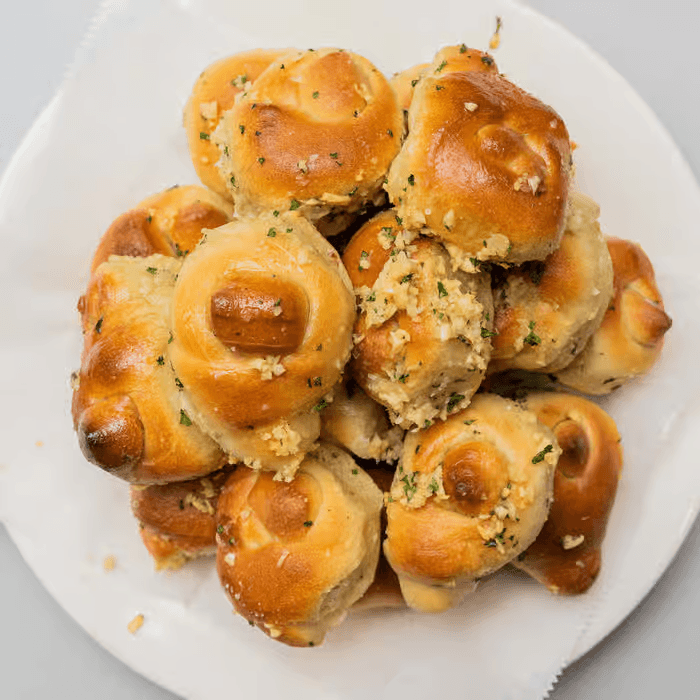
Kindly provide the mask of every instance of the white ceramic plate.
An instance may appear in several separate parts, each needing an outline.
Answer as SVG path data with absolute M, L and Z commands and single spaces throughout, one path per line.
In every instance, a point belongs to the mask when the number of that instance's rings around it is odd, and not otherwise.
M 229 689 L 259 697 L 278 692 L 294 698 L 386 697 L 421 698 L 468 685 L 470 697 L 538 698 L 561 668 L 595 644 L 633 609 L 668 565 L 699 509 L 700 483 L 693 443 L 700 421 L 699 378 L 692 362 L 700 331 L 696 307 L 700 285 L 692 264 L 700 246 L 692 234 L 700 217 L 700 194 L 687 166 L 660 125 L 622 79 L 569 34 L 530 11 L 510 2 L 396 3 L 273 2 L 237 4 L 209 0 L 106 3 L 66 83 L 21 147 L 0 186 L 0 218 L 5 254 L 0 264 L 0 327 L 7 330 L 0 343 L 0 421 L 5 429 L 0 488 L 0 513 L 28 563 L 60 603 L 104 646 L 147 677 L 193 700 Z M 255 46 L 345 46 L 366 55 L 387 73 L 430 59 L 439 45 L 462 42 L 485 48 L 497 14 L 504 19 L 503 42 L 496 55 L 501 70 L 559 110 L 576 142 L 579 186 L 601 203 L 603 226 L 608 233 L 639 240 L 653 259 L 674 325 L 661 363 L 650 377 L 605 401 L 624 438 L 626 465 L 605 545 L 603 572 L 592 592 L 576 600 L 556 599 L 520 574 L 502 573 L 491 579 L 457 611 L 437 618 L 401 613 L 354 615 L 317 650 L 291 650 L 269 641 L 232 616 L 209 563 L 201 562 L 173 575 L 155 575 L 129 514 L 126 487 L 84 462 L 71 432 L 69 374 L 78 364 L 81 345 L 75 302 L 86 284 L 89 262 L 99 236 L 114 217 L 146 195 L 171 184 L 195 182 L 180 124 L 180 110 L 199 71 L 216 57 Z M 129 635 L 125 625 L 139 612 L 146 620 L 138 635 Z M 108 553 L 117 556 L 117 570 L 106 574 L 101 562 Z

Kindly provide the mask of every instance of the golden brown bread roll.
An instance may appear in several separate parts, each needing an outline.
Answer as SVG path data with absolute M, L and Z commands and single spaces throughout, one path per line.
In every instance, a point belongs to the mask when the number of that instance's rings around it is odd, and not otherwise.
M 565 125 L 555 111 L 499 75 L 492 57 L 468 50 L 461 54 L 459 47 L 449 47 L 438 53 L 432 65 L 417 83 L 409 112 L 408 136 L 390 170 L 387 188 L 390 199 L 410 229 L 425 229 L 457 247 L 466 257 L 519 263 L 534 259 L 543 259 L 557 247 L 563 230 L 569 186 L 570 154 L 569 138 Z
M 235 467 L 230 466 L 202 478 L 160 485 L 145 486 L 132 486 L 130 492 L 131 509 L 140 526 L 140 533 L 147 550 L 154 560 L 156 570 L 179 568 L 192 559 L 216 554 L 216 522 L 215 517 L 219 494 L 227 478 Z
M 559 248 L 543 261 L 531 262 L 502 274 L 502 280 L 494 290 L 495 324 L 491 362 L 488 369 L 489 373 L 512 369 L 524 369 L 532 371 L 555 372 L 568 365 L 583 348 L 602 320 L 612 295 L 613 270 L 608 249 L 597 221 L 599 209 L 593 200 L 579 193 L 573 193 L 566 228 Z
M 588 590 L 598 575 L 601 564 L 601 547 L 608 519 L 615 497 L 622 465 L 622 451 L 619 434 L 612 418 L 599 407 L 586 399 L 573 395 L 550 392 L 529 394 L 526 403 L 528 408 L 536 413 L 539 420 L 552 429 L 562 450 L 554 478 L 553 502 L 548 519 L 534 543 L 512 563 L 545 585 L 554 593 L 579 594 Z
M 328 403 L 350 353 L 355 308 L 351 285 L 337 253 L 306 219 L 297 215 L 268 216 L 235 222 L 210 232 L 185 260 L 175 286 L 172 313 L 173 341 L 169 347 L 170 358 L 183 385 L 181 396 L 186 414 L 224 448 L 230 462 L 242 461 L 251 466 L 279 471 L 288 479 L 320 434 L 319 412 Z
M 332 403 L 321 412 L 321 440 L 338 445 L 362 459 L 380 461 L 397 462 L 403 441 L 403 430 L 397 426 L 391 427 L 382 406 L 375 402 L 353 382 L 342 382 L 336 389 Z
M 246 215 L 274 210 L 281 211 L 296 210 L 317 224 L 326 236 L 343 229 L 344 225 L 331 221 L 337 216 L 357 211 L 366 203 L 383 198 L 382 185 L 390 164 L 399 151 L 402 128 L 402 114 L 393 91 L 387 81 L 373 65 L 361 56 L 340 49 L 320 49 L 286 54 L 265 70 L 225 116 L 213 137 L 222 152 L 220 168 L 227 182 L 233 186 L 237 212 Z
M 101 239 L 92 262 L 92 272 L 112 255 L 136 257 L 145 257 L 155 254 L 181 256 L 194 249 L 202 234 L 203 229 L 216 228 L 231 220 L 233 213 L 232 205 L 213 192 L 199 186 L 176 186 L 146 198 L 133 209 L 119 216 L 110 226 Z
M 398 575 L 405 600 L 410 607 L 427 612 L 439 612 L 456 605 L 465 594 L 474 588 L 475 580 L 505 565 L 528 547 L 540 531 L 549 511 L 554 469 L 561 451 L 551 430 L 538 422 L 535 414 L 510 401 L 494 395 L 478 394 L 467 409 L 427 429 L 406 435 L 402 460 L 396 474 L 387 506 L 388 526 L 383 552 Z
M 355 346 L 351 368 L 352 375 L 370 397 L 387 407 L 392 421 L 405 428 L 422 426 L 465 405 L 478 388 L 490 356 L 490 343 L 487 332 L 493 312 L 489 276 L 481 273 L 471 274 L 453 270 L 449 257 L 443 246 L 435 240 L 404 231 L 393 209 L 375 216 L 355 234 L 342 256 L 359 300 L 360 312 L 355 327 Z
M 88 460 L 124 479 L 137 483 L 152 483 L 188 479 L 207 474 L 219 468 L 226 460 L 220 448 L 182 413 L 179 398 L 181 384 L 168 359 L 168 349 L 171 336 L 169 321 L 175 280 L 181 264 L 179 259 L 156 255 L 145 258 L 114 257 L 99 266 L 93 274 L 86 292 L 79 302 L 84 338 L 84 346 L 80 372 L 75 376 L 72 409 L 74 424 L 83 453 Z
M 614 294 L 601 323 L 579 356 L 565 369 L 557 374 L 558 382 L 582 392 L 595 395 L 606 394 L 639 376 L 646 374 L 655 363 L 662 349 L 664 336 L 671 326 L 672 320 L 665 311 L 663 301 L 655 280 L 653 266 L 640 246 L 633 242 L 616 238 L 609 238 L 607 244 L 612 260 L 614 275 Z
M 321 643 L 328 629 L 341 621 L 349 607 L 364 594 L 374 577 L 379 553 L 382 495 L 369 476 L 357 466 L 349 455 L 337 447 L 321 445 L 316 452 L 308 454 L 292 482 L 275 481 L 270 473 L 240 468 L 229 478 L 220 497 L 217 514 L 217 570 L 222 584 L 236 611 L 273 638 L 293 646 L 313 646 Z
M 240 53 L 219 60 L 206 67 L 195 83 L 183 115 L 190 153 L 195 170 L 202 183 L 224 197 L 230 200 L 235 188 L 228 187 L 216 165 L 220 155 L 219 150 L 211 138 L 223 114 L 233 106 L 236 96 L 248 89 L 252 82 L 274 61 L 289 50 L 271 50 L 258 49 Z

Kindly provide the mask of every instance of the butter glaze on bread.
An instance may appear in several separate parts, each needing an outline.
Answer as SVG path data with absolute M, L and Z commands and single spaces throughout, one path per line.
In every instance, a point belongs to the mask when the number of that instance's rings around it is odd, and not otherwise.
M 175 285 L 171 319 L 173 336 L 169 351 L 172 363 L 184 386 L 182 397 L 187 415 L 225 449 L 230 462 L 242 461 L 250 466 L 280 471 L 288 479 L 319 436 L 321 410 L 329 401 L 349 356 L 355 310 L 351 285 L 337 253 L 306 219 L 297 215 L 268 216 L 235 222 L 208 232 L 200 245 L 185 260 Z
M 83 453 L 87 459 L 113 474 L 134 483 L 153 483 L 188 479 L 207 474 L 221 467 L 226 460 L 222 451 L 210 438 L 182 417 L 177 377 L 168 359 L 170 332 L 169 320 L 175 279 L 181 264 L 178 259 L 157 255 L 144 258 L 113 257 L 94 271 L 86 292 L 79 302 L 84 336 L 84 349 L 79 373 L 75 376 L 72 409 L 74 424 Z
M 355 288 L 360 310 L 355 327 L 355 345 L 351 367 L 352 375 L 370 397 L 387 407 L 392 422 L 408 429 L 422 426 L 464 406 L 476 391 L 483 377 L 490 355 L 490 342 L 482 330 L 489 327 L 493 312 L 489 276 L 481 273 L 469 274 L 454 269 L 445 248 L 433 239 L 404 231 L 394 209 L 381 213 L 365 224 L 354 236 L 344 251 L 343 260 Z
M 573 192 L 566 228 L 559 248 L 543 261 L 532 262 L 504 272 L 494 290 L 495 322 L 492 359 L 488 369 L 490 373 L 511 369 L 523 369 L 532 371 L 555 372 L 570 364 L 600 324 L 613 294 L 613 269 L 608 249 L 598 224 L 599 208 L 589 197 Z
M 592 336 L 581 354 L 565 369 L 557 374 L 557 379 L 560 383 L 587 394 L 602 395 L 609 393 L 632 380 L 649 372 L 661 353 L 665 334 L 671 328 L 672 320 L 665 311 L 662 297 L 656 283 L 652 264 L 640 246 L 634 242 L 616 238 L 608 238 L 607 244 L 612 260 L 614 275 L 614 294 L 600 325 Z
M 258 49 L 240 53 L 219 60 L 206 67 L 195 83 L 183 114 L 183 118 L 192 163 L 202 183 L 221 196 L 230 200 L 234 191 L 224 180 L 217 166 L 220 155 L 219 150 L 211 137 L 216 129 L 223 114 L 233 106 L 236 97 L 250 87 L 251 83 L 274 61 L 289 50 L 270 50 Z
M 599 407 L 584 398 L 567 394 L 546 392 L 529 394 L 526 401 L 527 408 L 536 413 L 539 420 L 552 429 L 562 450 L 554 479 L 553 503 L 546 523 L 534 543 L 512 563 L 548 587 L 552 592 L 569 595 L 580 594 L 588 590 L 595 580 L 601 567 L 601 549 L 610 512 L 616 495 L 623 459 L 619 433 L 612 418 Z
M 273 210 L 286 211 L 295 209 L 318 224 L 324 234 L 335 233 L 332 218 L 359 210 L 365 204 L 383 198 L 382 185 L 390 164 L 399 151 L 402 129 L 402 114 L 393 91 L 382 74 L 366 58 L 336 48 L 287 53 L 264 71 L 224 117 L 213 138 L 222 151 L 220 170 L 232 190 L 238 214 L 247 215 Z
M 343 618 L 347 609 L 365 593 L 374 578 L 379 554 L 382 495 L 369 476 L 340 448 L 323 445 L 307 456 L 292 482 L 276 481 L 270 473 L 240 468 L 230 477 L 220 497 L 217 514 L 217 570 L 222 584 L 236 611 L 273 638 L 292 646 L 314 646 L 322 642 L 326 632 Z
M 145 257 L 156 254 L 180 257 L 193 249 L 200 239 L 203 229 L 215 228 L 230 221 L 233 214 L 232 205 L 214 193 L 200 186 L 175 186 L 147 198 L 132 209 L 119 216 L 110 226 L 101 239 L 92 262 L 91 273 L 112 255 L 135 257 Z
M 410 229 L 424 229 L 456 246 L 467 256 L 515 263 L 544 258 L 556 248 L 562 235 L 569 188 L 570 148 L 566 127 L 556 112 L 497 73 L 493 59 L 483 54 L 473 63 L 458 59 L 459 48 L 450 47 L 438 53 L 434 62 L 417 83 L 409 112 L 408 136 L 390 170 L 387 188 L 390 199 Z M 481 64 L 485 70 L 474 69 Z
M 554 469 L 561 451 L 552 432 L 536 419 L 535 414 L 510 401 L 494 395 L 478 394 L 467 409 L 425 430 L 407 434 L 402 460 L 396 473 L 387 506 L 388 526 L 383 552 L 399 577 L 404 598 L 409 606 L 424 612 L 440 612 L 457 604 L 466 593 L 474 589 L 475 580 L 498 569 L 516 557 L 534 541 L 546 519 L 551 499 Z

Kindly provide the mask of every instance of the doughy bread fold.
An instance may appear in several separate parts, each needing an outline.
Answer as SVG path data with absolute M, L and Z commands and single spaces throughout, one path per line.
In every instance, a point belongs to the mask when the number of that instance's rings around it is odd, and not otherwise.
M 182 413 L 180 404 L 181 384 L 169 360 L 171 333 L 169 322 L 175 280 L 182 264 L 179 259 L 157 255 L 144 258 L 113 257 L 95 270 L 85 294 L 79 302 L 84 338 L 84 347 L 80 371 L 74 375 L 72 413 L 81 448 L 87 459 L 113 474 L 134 483 L 153 483 L 190 479 L 207 474 L 221 467 L 227 461 L 220 448 Z
M 458 604 L 464 595 L 474 589 L 478 578 L 497 570 L 516 557 L 534 541 L 546 520 L 551 500 L 554 469 L 561 451 L 551 430 L 538 421 L 535 414 L 510 401 L 494 395 L 478 394 L 468 408 L 425 430 L 407 434 L 402 460 L 396 473 L 387 505 L 388 528 L 383 552 L 399 577 L 404 598 L 409 606 L 424 612 L 440 612 Z
M 467 257 L 519 263 L 534 259 L 543 259 L 558 247 L 563 230 L 569 189 L 570 147 L 566 127 L 555 111 L 519 88 L 498 73 L 491 56 L 468 50 L 461 54 L 461 47 L 448 47 L 441 50 L 415 86 L 408 119 L 408 136 L 390 169 L 387 188 L 391 202 L 409 229 L 426 231 L 454 245 Z
M 217 514 L 217 572 L 227 595 L 237 612 L 272 638 L 293 646 L 312 646 L 320 644 L 328 630 L 343 619 L 348 608 L 364 594 L 374 579 L 379 554 L 382 495 L 370 477 L 340 448 L 323 445 L 308 455 L 291 482 L 275 481 L 270 473 L 240 468 L 230 477 L 220 497 Z
M 189 418 L 221 445 L 231 461 L 276 471 L 288 479 L 320 435 L 320 413 L 329 402 L 349 356 L 355 311 L 351 285 L 337 253 L 302 216 L 269 214 L 260 218 L 237 221 L 207 233 L 198 247 L 185 260 L 175 286 L 170 320 L 173 336 L 168 353 L 181 382 L 183 407 Z
M 585 593 L 595 581 L 601 566 L 602 544 L 610 512 L 616 495 L 623 459 L 620 437 L 613 419 L 595 404 L 581 397 L 559 393 L 544 392 L 530 394 L 526 401 L 527 408 L 537 413 L 538 419 L 552 429 L 562 450 L 554 478 L 553 502 L 547 521 L 534 543 L 511 563 L 528 573 L 555 593 L 571 595 Z
M 501 273 L 501 280 L 494 289 L 495 322 L 492 359 L 488 369 L 489 373 L 512 369 L 546 372 L 555 372 L 570 364 L 600 324 L 613 294 L 613 269 L 608 249 L 598 223 L 599 209 L 593 200 L 579 193 L 573 193 L 566 228 L 559 248 L 543 261 L 535 261 Z
M 600 395 L 609 393 L 632 380 L 649 372 L 657 360 L 662 350 L 665 333 L 671 328 L 672 320 L 665 311 L 662 297 L 656 284 L 653 266 L 641 247 L 634 242 L 616 238 L 608 238 L 607 244 L 612 260 L 614 275 L 614 293 L 600 325 L 594 333 L 583 350 L 573 362 L 557 374 L 557 380 L 567 386 L 587 394 Z
M 238 214 L 247 215 L 275 210 L 282 211 L 297 210 L 316 224 L 325 236 L 345 229 L 348 216 L 365 205 L 384 198 L 382 187 L 388 168 L 400 148 L 403 118 L 394 93 L 386 79 L 367 59 L 348 51 L 330 48 L 293 52 L 282 56 L 262 73 L 224 116 L 212 138 L 221 151 L 220 169 L 233 194 Z

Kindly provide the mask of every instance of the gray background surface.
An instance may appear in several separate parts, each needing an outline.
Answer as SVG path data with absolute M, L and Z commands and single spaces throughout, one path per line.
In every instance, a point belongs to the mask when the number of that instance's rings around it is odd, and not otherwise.
M 686 156 L 697 179 L 700 174 L 700 53 L 697 49 L 697 34 L 700 29 L 700 1 L 690 0 L 529 0 L 528 4 L 570 29 L 599 53 L 628 80 L 659 117 Z M 700 698 L 700 521 L 696 523 L 672 565 L 645 600 L 613 634 L 565 671 L 550 697 L 556 700 L 592 699 L 647 700 L 665 697 Z M 4 528 L 0 524 L 0 697 L 10 700 L 43 698 L 172 700 L 176 697 L 142 678 L 102 649 L 57 605 L 26 566 Z M 98 0 L 33 0 L 24 4 L 2 1 L 0 14 L 0 174 L 31 125 L 53 95 L 98 4 Z M 468 681 L 463 688 L 450 690 L 449 697 L 468 698 Z M 229 695 L 236 697 L 235 685 Z

